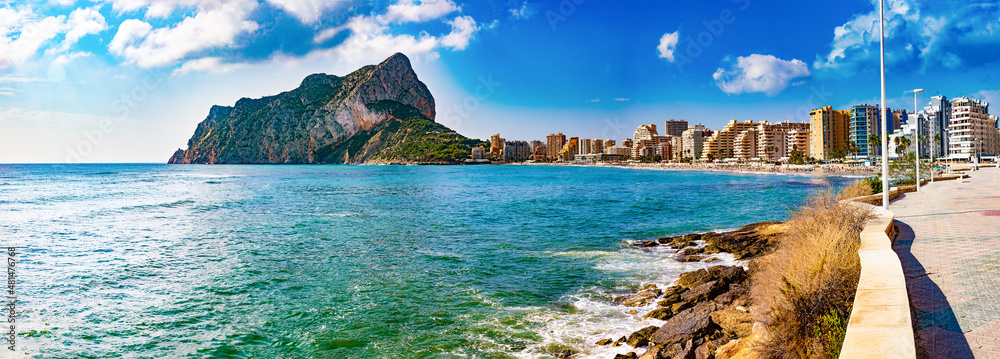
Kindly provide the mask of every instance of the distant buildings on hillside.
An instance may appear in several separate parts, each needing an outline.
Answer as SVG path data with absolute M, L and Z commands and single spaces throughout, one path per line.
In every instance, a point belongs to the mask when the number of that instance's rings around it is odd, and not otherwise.
M 477 147 L 472 150 L 471 158 L 505 162 L 540 161 L 568 162 L 663 161 L 759 161 L 771 162 L 817 160 L 875 160 L 881 156 L 882 115 L 886 117 L 890 158 L 913 153 L 919 139 L 921 157 L 969 161 L 983 157 L 994 158 L 1000 151 L 1000 130 L 995 116 L 989 115 L 987 103 L 963 97 L 950 100 L 941 95 L 932 97 L 930 103 L 921 111 L 913 113 L 900 109 L 883 111 L 876 105 L 860 104 L 841 110 L 826 106 L 811 110 L 808 121 L 798 122 L 739 121 L 732 120 L 720 130 L 714 131 L 701 124 L 691 125 L 685 120 L 666 120 L 660 133 L 656 124 L 643 124 L 636 127 L 632 137 L 621 140 L 568 137 L 562 133 L 547 135 L 544 141 L 509 141 L 496 134 L 490 137 L 489 148 Z

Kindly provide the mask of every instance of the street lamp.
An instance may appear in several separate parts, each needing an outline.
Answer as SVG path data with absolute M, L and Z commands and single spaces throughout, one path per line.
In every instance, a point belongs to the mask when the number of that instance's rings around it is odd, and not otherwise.
M 914 139 L 916 143 L 916 159 L 915 163 L 916 171 L 916 191 L 919 192 L 920 186 L 920 173 L 919 169 L 920 163 L 920 123 L 919 119 L 916 118 L 917 108 L 917 94 L 924 92 L 924 89 L 913 89 L 914 99 L 914 114 L 916 125 L 916 135 Z M 930 176 L 933 177 L 933 172 Z
M 880 115 L 882 132 L 881 138 L 882 142 L 882 187 L 883 191 L 882 196 L 882 204 L 884 209 L 888 211 L 889 191 L 890 187 L 888 173 L 888 144 L 887 117 L 884 113 Z M 884 0 L 879 0 L 880 12 L 880 52 L 881 84 L 881 105 L 880 112 L 884 112 L 886 108 L 885 60 L 884 19 Z

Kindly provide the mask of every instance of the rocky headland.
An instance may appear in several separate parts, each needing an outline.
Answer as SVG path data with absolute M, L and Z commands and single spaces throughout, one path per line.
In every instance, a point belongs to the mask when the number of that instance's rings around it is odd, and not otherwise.
M 602 339 L 596 345 L 631 346 L 636 351 L 617 355 L 614 359 L 628 359 L 695 358 L 702 359 L 739 357 L 747 345 L 740 340 L 751 336 L 756 316 L 751 311 L 749 289 L 750 273 L 754 268 L 754 259 L 771 251 L 776 245 L 781 232 L 782 222 L 763 222 L 745 226 L 734 231 L 719 233 L 700 233 L 642 241 L 633 244 L 640 247 L 668 246 L 676 251 L 678 261 L 712 261 L 709 255 L 724 252 L 730 253 L 738 260 L 745 260 L 749 271 L 742 266 L 716 266 L 682 274 L 670 287 L 662 288 L 650 283 L 636 292 L 614 298 L 612 303 L 626 307 L 644 307 L 655 303 L 657 307 L 644 314 L 642 318 L 652 318 L 666 321 L 662 326 L 648 326 L 623 337 Z M 571 358 L 573 353 L 564 352 L 562 357 Z
M 178 149 L 167 162 L 181 164 L 221 164 L 225 163 L 256 164 L 362 163 L 389 164 L 429 163 L 440 164 L 458 163 L 468 157 L 472 147 L 480 144 L 479 140 L 469 139 L 434 121 L 436 115 L 434 98 L 424 83 L 419 80 L 405 54 L 397 53 L 379 64 L 366 66 L 343 77 L 316 73 L 305 78 L 298 88 L 276 95 L 256 99 L 242 98 L 232 106 L 212 106 L 206 119 L 199 124 L 185 149 Z

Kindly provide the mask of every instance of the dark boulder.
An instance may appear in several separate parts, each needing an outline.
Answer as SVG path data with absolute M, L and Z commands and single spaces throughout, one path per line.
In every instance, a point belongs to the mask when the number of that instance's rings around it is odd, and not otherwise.
M 636 243 L 635 246 L 644 248 L 657 246 L 660 244 L 655 240 L 651 240 L 647 241 L 644 241 Z
M 700 285 L 690 290 L 686 291 L 681 294 L 681 301 L 696 303 L 713 299 L 718 295 L 726 291 L 728 285 L 721 280 L 715 280 Z
M 669 345 L 682 342 L 706 335 L 712 330 L 712 324 L 710 317 L 711 313 L 717 310 L 717 305 L 713 302 L 703 302 L 679 313 L 671 318 L 658 330 L 653 335 L 651 342 L 663 345 Z
M 654 326 L 648 326 L 632 333 L 626 340 L 626 343 L 635 348 L 647 345 L 652 334 L 658 330 L 658 327 Z

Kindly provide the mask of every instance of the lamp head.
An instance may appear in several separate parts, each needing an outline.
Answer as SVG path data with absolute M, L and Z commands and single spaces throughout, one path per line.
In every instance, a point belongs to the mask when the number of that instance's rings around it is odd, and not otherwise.
M 913 90 L 914 95 L 915 94 L 918 94 L 924 92 L 924 90 L 922 89 L 917 89 Z

